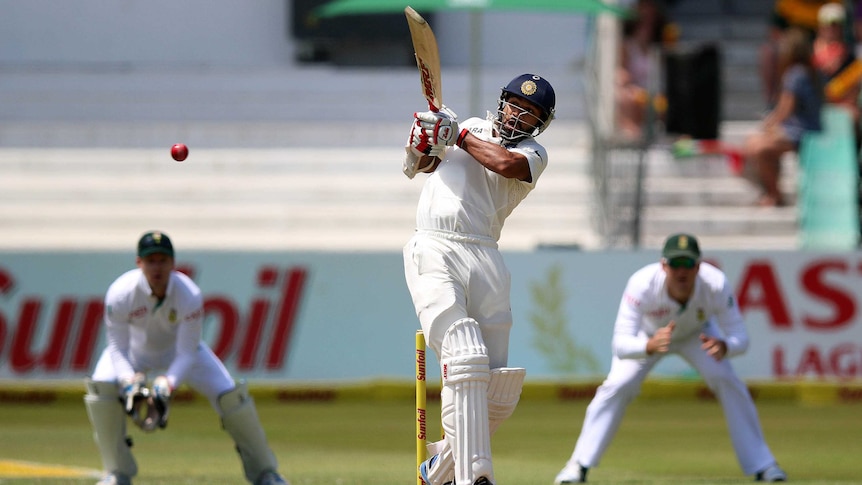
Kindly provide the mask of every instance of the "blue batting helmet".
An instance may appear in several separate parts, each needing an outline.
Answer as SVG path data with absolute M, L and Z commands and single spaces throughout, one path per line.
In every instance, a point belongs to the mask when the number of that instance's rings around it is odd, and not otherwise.
M 555 91 L 549 82 L 545 79 L 537 75 L 536 74 L 523 74 L 515 78 L 502 88 L 502 97 L 516 96 L 532 103 L 541 109 L 545 116 L 543 120 L 546 125 L 553 119 L 555 108 Z

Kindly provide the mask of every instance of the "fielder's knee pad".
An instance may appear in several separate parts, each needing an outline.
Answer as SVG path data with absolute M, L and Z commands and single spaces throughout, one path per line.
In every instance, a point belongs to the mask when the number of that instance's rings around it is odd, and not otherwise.
M 87 393 L 84 398 L 85 405 L 94 433 L 94 439 L 99 450 L 105 472 L 133 477 L 137 474 L 137 466 L 130 449 L 130 444 L 126 436 L 126 415 L 119 398 L 119 392 L 116 383 L 112 382 L 86 380 Z
M 246 383 L 240 382 L 235 388 L 220 395 L 218 401 L 223 427 L 233 439 L 242 462 L 245 476 L 248 481 L 254 483 L 261 474 L 266 471 L 277 471 L 277 461 L 267 442 L 265 433 L 262 427 L 252 398 L 249 394 Z
M 493 482 L 493 470 L 491 462 L 487 391 L 490 377 L 487 351 L 477 322 L 469 317 L 454 322 L 444 334 L 440 358 L 443 377 L 443 387 L 441 392 L 442 422 L 449 443 L 452 448 L 455 465 L 456 483 L 472 483 L 477 479 L 484 476 Z

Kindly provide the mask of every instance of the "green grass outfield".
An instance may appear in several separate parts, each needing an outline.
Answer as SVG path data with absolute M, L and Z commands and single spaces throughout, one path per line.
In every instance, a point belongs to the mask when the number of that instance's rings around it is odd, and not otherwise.
M 415 456 L 413 388 L 409 384 L 371 384 L 351 387 L 253 388 L 260 415 L 283 471 L 293 485 L 413 485 Z M 732 450 L 720 406 L 696 383 L 647 383 L 641 396 L 632 405 L 600 468 L 590 471 L 591 484 L 718 484 L 749 483 L 753 478 L 741 475 Z M 775 386 L 752 386 L 767 440 L 793 483 L 818 484 L 862 484 L 862 404 L 854 387 L 805 385 Z M 90 484 L 96 480 L 79 471 L 101 468 L 83 404 L 81 387 L 36 389 L 0 385 L 0 484 Z M 520 407 L 492 440 L 498 485 L 549 485 L 572 451 L 593 386 L 531 385 L 525 388 Z M 135 485 L 176 484 L 243 484 L 239 460 L 213 411 L 204 400 L 183 393 L 173 407 L 169 428 L 149 435 L 130 427 L 140 471 Z M 429 403 L 430 435 L 439 432 L 439 403 Z

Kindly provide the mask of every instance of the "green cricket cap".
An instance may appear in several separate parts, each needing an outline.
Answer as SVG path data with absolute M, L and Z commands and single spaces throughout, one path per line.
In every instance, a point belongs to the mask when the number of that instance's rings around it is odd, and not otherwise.
M 696 238 L 689 234 L 680 233 L 672 235 L 666 240 L 662 253 L 663 258 L 668 260 L 679 257 L 687 257 L 696 260 L 700 258 L 700 251 L 698 242 Z
M 162 253 L 174 258 L 174 251 L 171 241 L 167 235 L 158 231 L 151 231 L 144 234 L 140 239 L 138 243 L 138 257 L 144 257 L 153 254 Z

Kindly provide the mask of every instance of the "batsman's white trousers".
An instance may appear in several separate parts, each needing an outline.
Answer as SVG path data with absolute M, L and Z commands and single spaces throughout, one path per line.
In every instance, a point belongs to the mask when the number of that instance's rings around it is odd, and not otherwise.
M 468 317 L 477 321 L 488 352 L 489 367 L 493 369 L 507 366 L 510 330 L 512 325 L 510 299 L 511 277 L 503 259 L 494 242 L 477 239 L 449 237 L 428 231 L 418 231 L 403 249 L 406 282 L 428 345 L 440 359 L 444 333 L 452 323 Z
M 218 404 L 218 397 L 236 386 L 235 382 L 223 364 L 207 345 L 201 341 L 198 347 L 194 363 L 183 382 L 187 384 L 194 390 L 207 398 L 212 406 L 221 417 L 222 413 Z M 91 379 L 97 381 L 116 382 L 118 378 L 109 350 L 105 349 L 96 365 Z M 157 376 L 156 371 L 163 371 L 169 366 L 171 362 L 162 362 L 159 367 L 147 368 L 136 368 L 135 371 L 146 373 L 149 380 Z
M 747 387 L 737 376 L 727 358 L 717 362 L 700 348 L 701 343 L 697 335 L 685 341 L 672 344 L 671 352 L 680 355 L 699 372 L 712 392 L 716 395 L 722 405 L 730 436 L 738 461 L 745 474 L 752 475 L 776 462 L 765 442 L 757 412 Z M 644 359 L 625 359 L 613 358 L 609 374 L 587 408 L 582 430 L 568 464 L 574 467 L 576 463 L 586 467 L 596 467 L 618 429 L 628 404 L 639 394 L 643 381 L 663 355 L 655 354 Z

